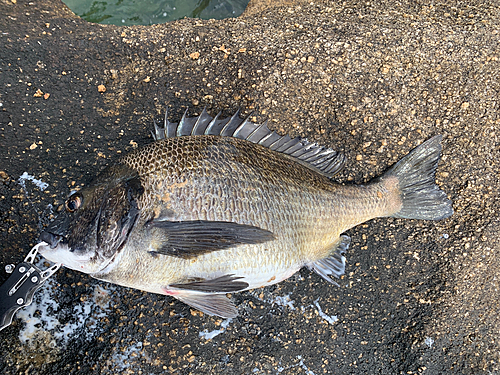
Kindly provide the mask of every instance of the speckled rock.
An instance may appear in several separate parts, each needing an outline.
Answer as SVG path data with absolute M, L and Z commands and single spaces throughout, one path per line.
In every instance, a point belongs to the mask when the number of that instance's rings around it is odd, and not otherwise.
M 253 1 L 241 18 L 218 21 L 185 20 L 148 27 L 120 27 L 89 24 L 75 16 L 58 1 L 0 0 L 0 265 L 19 262 L 36 242 L 38 234 L 70 190 L 89 182 L 100 169 L 131 149 L 152 141 L 150 134 L 153 119 L 160 120 L 167 106 L 174 121 L 188 108 L 193 115 L 206 106 L 210 113 L 254 112 L 257 120 L 270 119 L 270 127 L 293 136 L 299 135 L 345 152 L 349 161 L 337 181 L 362 183 L 377 175 L 422 141 L 438 133 L 444 134 L 444 151 L 436 179 L 454 202 L 455 216 L 441 222 L 389 219 L 374 220 L 348 232 L 353 240 L 348 256 L 347 272 L 338 289 L 306 270 L 274 287 L 233 295 L 241 316 L 229 321 L 206 316 L 170 298 L 105 284 L 70 270 L 62 270 L 40 291 L 34 304 L 18 314 L 12 326 L 0 332 L 0 372 L 7 374 L 374 374 L 496 374 L 500 372 L 499 270 L 499 175 L 500 9 L 497 3 L 408 1 Z M 33 179 L 49 184 L 43 191 Z M 1 267 L 0 283 L 8 277 Z

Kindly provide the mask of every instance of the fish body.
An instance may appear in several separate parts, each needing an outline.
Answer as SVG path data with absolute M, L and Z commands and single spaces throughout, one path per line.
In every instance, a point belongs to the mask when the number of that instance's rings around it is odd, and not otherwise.
M 339 185 L 329 178 L 343 166 L 343 156 L 331 150 L 303 140 L 280 136 L 259 125 L 235 116 L 225 120 L 213 119 L 205 112 L 194 118 L 183 117 L 179 124 L 166 121 L 164 129 L 156 127 L 156 141 L 125 156 L 101 173 L 92 184 L 69 197 L 66 203 L 67 217 L 56 222 L 41 237 L 47 244 L 39 249 L 46 258 L 105 281 L 150 292 L 169 295 L 209 314 L 233 318 L 238 312 L 224 294 L 266 286 L 282 281 L 306 265 L 330 282 L 344 274 L 349 237 L 342 232 L 373 218 L 388 216 L 439 220 L 452 214 L 451 203 L 433 181 L 440 152 L 440 137 L 435 137 L 418 147 L 377 180 L 365 185 Z

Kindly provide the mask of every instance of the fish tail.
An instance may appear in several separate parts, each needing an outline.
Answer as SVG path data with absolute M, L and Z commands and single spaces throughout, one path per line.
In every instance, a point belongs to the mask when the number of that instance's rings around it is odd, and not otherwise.
M 390 216 L 400 218 L 415 219 L 438 220 L 451 216 L 453 213 L 452 202 L 448 199 L 446 194 L 439 188 L 435 182 L 435 175 L 442 147 L 441 146 L 442 135 L 437 135 L 422 144 L 413 150 L 388 170 L 381 179 L 386 180 L 392 177 L 396 177 L 398 181 L 398 188 L 401 193 L 400 198 L 402 202 L 401 210 Z

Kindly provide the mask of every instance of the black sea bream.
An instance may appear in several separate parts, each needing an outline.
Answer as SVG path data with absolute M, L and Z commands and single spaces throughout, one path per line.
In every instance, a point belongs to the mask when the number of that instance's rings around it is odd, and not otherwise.
M 271 285 L 289 277 L 305 266 L 332 283 L 345 272 L 344 254 L 351 240 L 343 232 L 363 222 L 378 217 L 391 217 L 436 220 L 448 217 L 453 213 L 451 203 L 435 183 L 434 178 L 441 150 L 441 136 L 435 136 L 416 148 L 379 178 L 365 185 L 345 185 L 334 183 L 330 178 L 342 168 L 345 159 L 341 154 L 302 139 L 279 135 L 262 125 L 240 119 L 238 113 L 227 119 L 212 118 L 204 110 L 200 116 L 191 118 L 184 116 L 178 124 L 165 121 L 164 129 L 155 125 L 155 142 L 130 153 L 105 170 L 87 187 L 71 195 L 66 202 L 66 211 L 40 237 L 45 243 L 39 249 L 44 258 L 90 275 L 94 278 L 137 289 L 172 296 L 208 314 L 233 318 L 238 312 L 225 294 Z

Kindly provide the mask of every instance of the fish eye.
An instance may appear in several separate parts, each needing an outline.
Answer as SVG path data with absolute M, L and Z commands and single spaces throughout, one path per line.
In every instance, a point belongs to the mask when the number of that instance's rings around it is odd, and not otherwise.
M 83 200 L 81 195 L 77 193 L 78 194 L 74 194 L 68 198 L 68 199 L 65 203 L 66 210 L 69 212 L 73 212 L 79 209 L 82 203 L 82 199 Z

